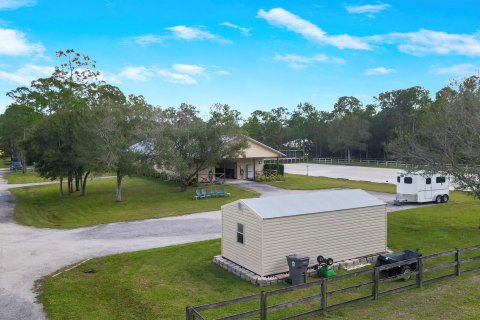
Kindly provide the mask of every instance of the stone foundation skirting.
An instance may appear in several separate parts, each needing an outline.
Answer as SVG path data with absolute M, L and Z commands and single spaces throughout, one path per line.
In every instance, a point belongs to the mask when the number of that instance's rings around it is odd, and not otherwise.
M 285 282 L 289 277 L 289 273 L 282 273 L 265 277 L 263 277 L 221 256 L 215 256 L 212 262 L 216 265 L 237 276 L 255 285 L 264 286 L 275 284 L 281 282 Z M 384 254 L 383 252 L 362 257 L 336 262 L 332 265 L 335 270 L 370 264 L 374 264 L 379 254 Z M 318 266 L 313 266 L 306 269 L 309 276 L 313 275 L 318 271 Z M 385 253 L 391 253 L 392 251 L 389 250 Z

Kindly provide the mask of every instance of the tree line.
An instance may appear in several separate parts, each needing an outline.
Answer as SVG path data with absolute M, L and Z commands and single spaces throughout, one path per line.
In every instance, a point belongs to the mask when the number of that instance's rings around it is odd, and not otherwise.
M 246 140 L 240 128 L 240 114 L 227 105 L 217 104 L 212 107 L 207 121 L 199 116 L 199 112 L 193 105 L 183 104 L 177 108 L 160 108 L 152 106 L 140 95 L 125 95 L 119 88 L 98 80 L 95 60 L 71 50 L 57 51 L 57 56 L 65 62 L 56 67 L 51 77 L 34 80 L 29 87 L 19 87 L 6 94 L 14 101 L 0 118 L 0 144 L 5 153 L 22 161 L 25 173 L 27 163 L 35 163 L 35 169 L 42 177 L 59 180 L 59 194 L 63 197 L 65 186 L 68 194 L 79 192 L 85 196 L 89 174 L 113 173 L 116 177 L 116 201 L 121 201 L 122 180 L 125 176 L 151 174 L 154 169 L 168 174 L 170 178 L 179 182 L 182 190 L 193 181 L 198 172 L 207 168 L 224 158 L 237 157 L 246 146 Z
M 374 98 L 374 103 L 365 105 L 356 97 L 348 96 L 340 97 L 332 107 L 332 111 L 328 112 L 319 110 L 309 103 L 299 103 L 293 111 L 289 112 L 287 108 L 281 107 L 266 111 L 256 110 L 248 117 L 243 125 L 243 129 L 253 138 L 273 147 L 283 150 L 296 148 L 305 150 L 310 158 L 320 157 L 369 158 L 386 158 L 394 156 L 389 152 L 387 146 L 398 137 L 400 132 L 408 131 L 415 126 L 415 116 L 437 101 L 431 99 L 429 91 L 419 86 L 391 91 L 381 93 Z

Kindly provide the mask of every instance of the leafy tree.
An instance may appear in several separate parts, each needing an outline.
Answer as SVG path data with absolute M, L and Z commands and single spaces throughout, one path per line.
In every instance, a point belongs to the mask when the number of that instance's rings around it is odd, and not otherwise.
M 300 103 L 292 113 L 288 121 L 289 137 L 290 141 L 296 141 L 300 147 L 306 149 L 308 153 L 318 155 L 322 153 L 322 151 L 326 145 L 327 139 L 326 123 L 330 115 L 326 112 L 319 111 L 312 105 L 308 103 Z
M 115 200 L 118 202 L 122 201 L 122 181 L 125 176 L 133 174 L 141 169 L 144 153 L 140 152 L 136 149 L 148 140 L 149 126 L 153 113 L 152 108 L 145 100 L 142 96 L 135 96 L 131 95 L 128 100 L 122 103 L 120 99 L 104 99 L 96 108 L 92 110 L 92 115 L 89 123 L 90 135 L 94 137 L 93 143 L 94 147 L 92 152 L 88 155 L 97 162 L 102 171 L 115 171 L 117 178 L 117 182 Z
M 420 169 L 429 172 L 438 172 L 445 173 L 451 176 L 459 189 L 470 190 L 475 197 L 480 197 L 480 146 L 480 77 L 472 76 L 459 83 L 454 83 L 438 92 L 433 106 L 417 116 L 416 120 L 417 126 L 407 132 L 403 132 L 396 140 L 389 145 L 389 150 L 399 159 L 405 160 L 415 164 L 414 170 Z
M 193 105 L 182 104 L 178 109 L 170 108 L 163 111 L 164 131 L 156 140 L 157 160 L 161 167 L 171 172 L 180 184 L 181 190 L 185 191 L 187 187 L 195 178 L 200 171 L 204 170 L 226 158 L 237 158 L 247 146 L 246 141 L 239 126 L 240 114 L 227 105 L 217 104 L 211 108 L 210 117 L 206 122 L 198 116 L 198 112 Z
M 36 122 L 38 122 L 43 116 L 30 107 L 23 105 L 11 104 L 13 105 L 8 106 L 5 112 L 0 117 L 0 140 L 2 145 L 2 149 L 9 155 L 14 158 L 17 158 L 21 160 L 23 167 L 23 173 L 26 173 L 27 161 L 27 152 L 25 144 L 31 133 L 32 128 Z
M 72 110 L 61 110 L 43 119 L 35 128 L 28 143 L 29 151 L 36 159 L 35 169 L 43 177 L 51 179 L 59 179 L 60 183 L 59 189 L 61 198 L 63 195 L 63 181 L 64 177 L 69 177 L 68 182 L 68 189 L 69 193 L 73 192 L 71 181 L 72 171 L 78 166 L 75 145 L 75 121 L 75 117 Z
M 367 141 L 370 139 L 371 135 L 369 131 L 369 122 L 365 120 L 352 117 L 345 117 L 345 118 L 333 120 L 329 125 L 328 138 L 328 145 L 333 152 L 344 151 L 349 162 L 351 159 L 351 152 L 356 150 L 359 151 L 365 151 L 367 148 Z

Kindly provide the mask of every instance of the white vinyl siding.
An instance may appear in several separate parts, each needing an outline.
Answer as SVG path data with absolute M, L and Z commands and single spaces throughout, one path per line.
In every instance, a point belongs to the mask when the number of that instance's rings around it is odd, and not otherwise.
M 386 209 L 385 205 L 345 210 L 268 219 L 263 220 L 262 265 L 262 275 L 269 275 L 288 271 L 288 266 L 286 262 L 286 256 L 292 254 L 300 254 L 309 256 L 311 265 L 316 264 L 316 257 L 320 255 L 331 257 L 336 261 L 359 257 L 386 251 Z
M 262 228 L 262 220 L 245 205 L 243 203 L 239 206 L 238 201 L 222 206 L 222 256 L 238 264 L 255 273 L 260 274 L 262 266 L 261 261 L 262 252 L 261 250 Z M 238 223 L 243 224 L 244 244 L 237 242 Z

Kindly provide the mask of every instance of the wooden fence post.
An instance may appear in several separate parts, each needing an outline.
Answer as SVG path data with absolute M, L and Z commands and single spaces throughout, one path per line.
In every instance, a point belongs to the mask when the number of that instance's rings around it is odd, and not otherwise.
M 373 285 L 373 291 L 372 293 L 374 300 L 377 300 L 379 295 L 379 272 L 377 267 L 374 268 L 373 280 L 374 284 Z
M 193 319 L 191 309 L 188 305 L 186 308 L 186 320 L 191 320 Z
M 260 297 L 260 320 L 267 320 L 267 293 L 263 291 L 262 290 Z
M 418 257 L 417 262 L 417 270 L 418 272 L 416 280 L 418 289 L 419 288 L 421 288 L 423 284 L 423 261 L 422 257 Z
M 455 272 L 456 276 L 460 276 L 461 270 L 461 264 L 460 253 L 460 249 L 456 248 L 455 258 L 457 265 L 456 263 Z
M 327 313 L 327 306 L 328 302 L 327 301 L 328 283 L 328 278 L 323 278 L 321 284 L 321 295 L 322 293 L 321 302 L 321 307 L 323 315 L 326 315 Z

